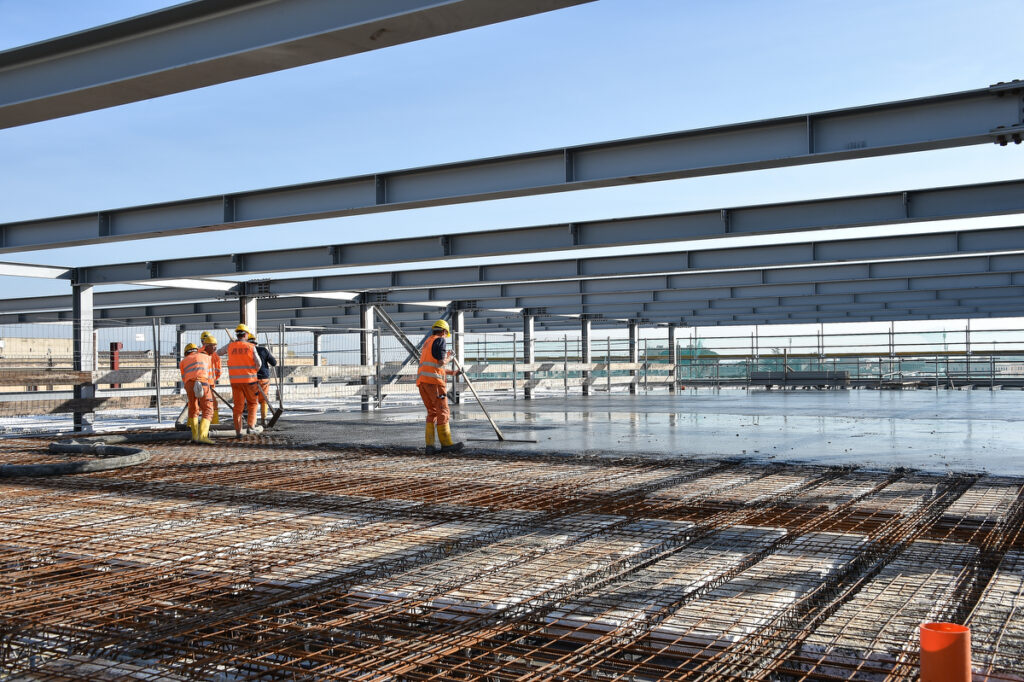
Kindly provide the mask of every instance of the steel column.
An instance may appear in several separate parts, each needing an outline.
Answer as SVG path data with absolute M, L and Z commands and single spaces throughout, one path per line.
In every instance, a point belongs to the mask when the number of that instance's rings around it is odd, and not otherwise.
M 534 315 L 523 313 L 523 361 L 526 366 L 535 362 L 534 333 Z M 523 371 L 523 391 L 524 399 L 532 399 L 532 388 L 530 384 L 532 377 L 532 372 Z
M 628 325 L 629 343 L 628 347 L 629 359 L 630 364 L 639 362 L 638 355 L 638 323 L 634 320 L 629 320 Z M 629 394 L 636 394 L 636 385 L 635 381 L 631 381 L 629 385 Z M 630 377 L 636 377 L 636 371 L 632 369 L 628 371 Z
M 590 319 L 584 318 L 580 322 L 581 344 L 581 363 L 588 364 L 592 362 L 591 341 L 591 335 L 592 325 Z M 584 370 L 582 377 L 582 391 L 583 395 L 590 395 L 590 385 L 592 374 L 590 370 Z
M 91 372 L 97 369 L 95 365 L 93 289 L 92 285 L 72 285 L 73 327 L 73 370 L 81 372 Z M 77 402 L 73 417 L 73 427 L 76 432 L 93 431 L 95 416 L 91 407 L 87 409 L 83 404 Z M 76 402 L 96 398 L 96 385 L 90 381 L 76 384 L 73 390 L 73 396 Z
M 463 310 L 453 309 L 451 313 L 452 349 L 460 367 L 465 367 L 464 356 L 465 341 L 464 337 L 465 329 L 465 314 Z M 461 401 L 461 394 L 457 379 L 453 377 L 452 386 L 453 403 L 458 405 Z
M 668 335 L 670 374 L 669 393 L 675 393 L 677 389 L 679 360 L 677 339 L 676 336 L 677 326 L 671 323 L 668 327 Z
M 321 341 L 322 333 L 318 331 L 313 331 L 313 347 L 312 351 L 313 355 L 313 365 L 317 367 L 321 366 Z M 321 377 L 314 377 L 312 381 L 314 388 L 319 388 L 321 381 Z
M 186 332 L 186 327 L 180 324 L 176 326 L 176 342 L 174 352 L 174 356 L 180 361 L 183 356 L 185 343 L 184 339 Z M 175 383 L 175 390 L 180 391 L 183 387 L 183 383 L 179 381 Z
M 158 425 L 162 422 L 161 378 L 161 347 L 160 338 L 161 326 L 153 317 L 151 326 L 152 330 L 152 346 L 154 358 L 153 386 L 155 390 L 155 397 Z
M 374 364 L 374 333 L 373 333 L 375 318 L 373 305 L 363 302 L 360 306 L 360 357 L 359 361 L 361 366 L 368 366 Z M 369 411 L 373 402 L 370 396 L 365 393 L 360 397 L 361 411 Z M 369 378 L 363 375 L 359 381 L 363 385 L 369 385 Z
M 239 297 L 239 315 L 240 323 L 245 324 L 256 333 L 258 326 L 257 303 L 257 299 L 245 296 Z
M 123 342 L 110 342 L 109 347 L 110 356 L 109 359 L 109 369 L 115 371 L 120 369 L 120 352 L 123 348 Z M 113 389 L 120 388 L 122 384 L 118 383 L 109 385 Z

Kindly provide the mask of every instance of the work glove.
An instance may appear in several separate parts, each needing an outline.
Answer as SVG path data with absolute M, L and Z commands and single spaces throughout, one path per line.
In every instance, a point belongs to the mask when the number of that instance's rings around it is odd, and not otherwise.
M 204 385 L 198 381 L 193 382 L 193 393 L 196 398 L 202 398 L 204 394 Z

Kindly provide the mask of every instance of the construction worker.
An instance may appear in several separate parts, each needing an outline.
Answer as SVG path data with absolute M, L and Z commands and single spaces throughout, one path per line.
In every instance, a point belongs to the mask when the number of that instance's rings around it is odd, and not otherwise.
M 427 411 L 426 424 L 426 452 L 431 455 L 434 451 L 435 429 L 441 444 L 440 452 L 453 452 L 463 449 L 463 442 L 453 443 L 449 423 L 450 414 L 447 399 L 446 375 L 459 375 L 459 370 L 449 370 L 444 367 L 453 357 L 453 353 L 447 350 L 445 339 L 451 334 L 447 321 L 439 320 L 432 325 L 432 334 L 425 342 L 421 351 L 419 366 L 416 383 Z
M 248 337 L 252 332 L 246 324 L 240 324 L 235 328 L 236 340 L 229 343 L 225 351 L 228 364 L 228 373 L 233 395 L 233 419 L 236 435 L 241 436 L 243 432 L 242 421 L 242 411 L 246 411 L 246 434 L 257 434 L 262 432 L 262 428 L 256 425 L 256 419 L 258 400 L 257 373 L 262 363 L 254 346 L 248 342 Z
M 211 384 L 214 386 L 219 383 L 222 372 L 222 364 L 220 356 L 217 351 L 218 349 L 218 343 L 215 337 L 208 331 L 204 331 L 201 336 L 201 341 L 203 344 L 202 352 L 210 356 L 212 364 L 213 374 L 211 377 Z M 214 412 L 211 424 L 219 424 L 219 406 L 215 398 L 214 403 Z
M 257 373 L 259 392 L 260 413 L 261 419 L 265 422 L 267 414 L 269 396 L 270 378 L 270 367 L 277 367 L 277 360 L 268 348 L 258 344 L 258 340 L 254 334 L 249 334 L 249 342 L 253 344 L 260 358 L 262 364 Z
M 192 442 L 212 444 L 208 434 L 213 412 L 213 396 L 210 384 L 212 372 L 212 364 L 209 356 L 201 352 L 196 344 L 190 343 L 184 347 L 184 356 L 179 365 L 181 376 L 187 392 L 188 408 L 188 424 L 192 433 Z

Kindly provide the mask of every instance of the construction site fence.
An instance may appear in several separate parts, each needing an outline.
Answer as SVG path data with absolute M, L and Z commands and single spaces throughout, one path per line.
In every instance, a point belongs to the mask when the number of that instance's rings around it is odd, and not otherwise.
M 678 329 L 674 363 L 666 329 L 647 329 L 633 342 L 619 334 L 591 335 L 588 355 L 579 334 L 539 334 L 526 349 L 521 333 L 457 334 L 450 345 L 460 353 L 466 373 L 480 393 L 498 397 L 521 398 L 557 394 L 661 390 L 703 386 L 751 386 L 754 372 L 846 371 L 853 387 L 911 386 L 944 388 L 1024 386 L 1024 329 L 887 332 L 777 335 L 760 328 L 748 336 L 725 335 L 719 330 Z M 99 422 L 174 421 L 185 405 L 178 363 L 183 345 L 200 342 L 198 332 L 183 332 L 171 325 L 95 329 L 90 370 L 76 369 L 71 322 L 0 326 L 0 431 L 67 430 L 75 413 L 95 413 Z M 417 363 L 388 329 L 348 329 L 280 326 L 261 329 L 257 339 L 274 354 L 278 362 L 268 390 L 270 400 L 299 410 L 356 407 L 368 409 L 419 402 L 415 381 Z M 461 380 L 450 387 L 455 399 L 473 399 Z M 75 386 L 95 386 L 92 397 L 75 397 Z M 225 370 L 217 391 L 231 398 Z M 227 330 L 215 330 L 223 347 L 230 340 Z

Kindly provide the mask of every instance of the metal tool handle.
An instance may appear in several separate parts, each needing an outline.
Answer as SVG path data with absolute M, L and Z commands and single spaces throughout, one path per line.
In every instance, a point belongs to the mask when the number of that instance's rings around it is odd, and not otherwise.
M 222 396 L 211 386 L 211 390 L 215 396 L 221 400 L 225 404 L 230 408 L 233 409 L 233 405 L 227 400 Z
M 459 363 L 458 359 L 453 357 L 453 361 L 456 366 L 465 380 L 479 406 L 485 415 L 490 424 L 494 430 L 499 441 L 504 441 L 505 437 L 490 415 L 480 399 L 471 380 L 465 373 L 463 366 Z

